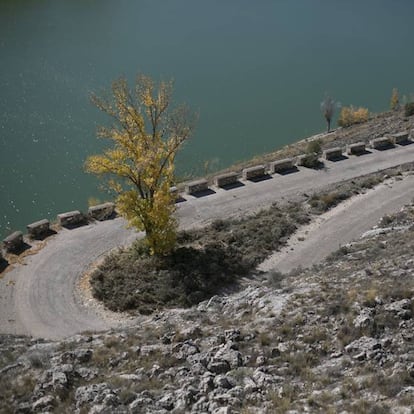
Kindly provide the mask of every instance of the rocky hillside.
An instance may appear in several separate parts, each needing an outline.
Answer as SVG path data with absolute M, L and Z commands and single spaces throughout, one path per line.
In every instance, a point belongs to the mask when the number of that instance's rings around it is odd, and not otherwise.
M 50 342 L 19 337 L 0 336 L 0 412 L 5 413 L 218 413 L 411 413 L 414 405 L 414 203 L 394 216 L 384 217 L 379 226 L 358 241 L 340 249 L 323 264 L 308 270 L 298 270 L 286 276 L 275 272 L 247 283 L 235 293 L 213 297 L 195 307 L 184 310 L 166 310 L 159 314 L 143 317 L 139 325 L 123 330 L 101 333 L 88 332 L 60 342 Z

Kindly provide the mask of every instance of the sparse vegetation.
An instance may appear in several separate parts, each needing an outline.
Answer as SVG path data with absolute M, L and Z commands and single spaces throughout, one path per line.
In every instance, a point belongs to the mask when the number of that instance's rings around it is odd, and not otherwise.
M 332 191 L 332 192 L 325 193 L 319 194 L 315 194 L 310 198 L 309 203 L 312 208 L 314 212 L 322 213 L 337 205 L 341 202 L 349 198 L 353 194 L 349 192 Z
M 408 102 L 410 103 L 406 103 L 404 107 L 405 115 L 406 117 L 414 115 L 414 102 Z

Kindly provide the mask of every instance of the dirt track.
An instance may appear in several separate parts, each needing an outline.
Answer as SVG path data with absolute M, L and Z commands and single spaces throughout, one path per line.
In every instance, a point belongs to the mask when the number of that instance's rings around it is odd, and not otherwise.
M 394 212 L 414 198 L 414 175 L 409 175 L 401 181 L 389 180 L 364 194 L 357 195 L 346 201 L 314 220 L 308 225 L 304 226 L 290 239 L 288 244 L 261 264 L 260 269 L 265 271 L 275 269 L 283 273 L 293 270 L 299 266 L 308 267 L 323 260 L 331 252 L 359 237 L 366 231 L 373 227 L 384 215 Z
M 126 230 L 124 221 L 119 218 L 70 230 L 63 230 L 53 237 L 41 251 L 35 255 L 27 257 L 24 265 L 17 265 L 0 280 L 0 333 L 28 334 L 36 337 L 61 338 L 86 330 L 100 330 L 119 325 L 123 320 L 109 316 L 104 318 L 94 307 L 84 303 L 77 294 L 75 287 L 80 275 L 103 254 L 118 246 L 131 243 L 137 235 L 131 230 Z M 275 201 L 292 197 L 305 192 L 310 193 L 327 185 L 381 170 L 408 162 L 414 161 L 414 144 L 381 152 L 376 151 L 360 157 L 354 157 L 338 162 L 326 162 L 326 169 L 318 171 L 306 169 L 284 176 L 275 175 L 269 179 L 257 183 L 247 182 L 243 186 L 230 190 L 217 189 L 215 193 L 199 198 L 188 196 L 186 201 L 179 204 L 178 211 L 181 227 L 186 228 L 205 224 L 212 220 L 246 213 L 268 206 Z M 361 197 L 357 204 L 348 203 L 352 208 L 342 210 L 333 221 L 326 220 L 317 231 L 310 233 L 301 246 L 297 245 L 292 255 L 289 250 L 284 258 L 286 268 L 309 264 L 307 257 L 316 258 L 314 246 L 323 254 L 318 260 L 350 238 L 357 237 L 374 224 L 379 217 L 399 208 L 414 197 L 414 180 L 412 175 L 401 181 L 396 181 L 391 188 L 386 185 Z M 369 194 L 379 194 L 378 198 Z

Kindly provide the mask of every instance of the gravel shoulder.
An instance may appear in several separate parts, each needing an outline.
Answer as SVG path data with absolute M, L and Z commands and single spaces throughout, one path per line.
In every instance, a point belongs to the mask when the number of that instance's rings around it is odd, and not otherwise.
M 139 235 L 126 227 L 121 217 L 110 221 L 89 225 L 73 230 L 63 230 L 55 236 L 35 255 L 25 258 L 24 263 L 15 266 L 0 279 L 0 333 L 25 334 L 54 339 L 66 337 L 85 330 L 98 331 L 117 326 L 125 321 L 122 317 L 104 317 L 93 307 L 84 302 L 77 293 L 76 285 L 81 275 L 104 254 L 117 247 L 129 244 Z M 218 188 L 214 194 L 198 198 L 186 195 L 187 201 L 179 204 L 178 214 L 182 228 L 202 226 L 213 220 L 248 214 L 269 206 L 275 201 L 289 199 L 302 194 L 318 190 L 327 185 L 414 161 L 414 144 L 381 152 L 375 151 L 360 157 L 354 157 L 338 162 L 326 162 L 326 169 L 318 171 L 301 168 L 299 172 L 283 176 L 276 175 L 269 179 L 257 183 L 247 182 L 241 187 L 227 191 Z M 360 203 L 335 215 L 344 222 L 341 226 L 337 222 L 326 219 L 323 226 L 324 230 L 312 232 L 314 239 L 309 237 L 307 243 L 311 246 L 327 246 L 320 250 L 327 254 L 327 248 L 334 250 L 345 240 L 359 236 L 383 215 L 399 208 L 413 197 L 413 177 L 393 184 L 391 188 L 383 186 L 374 192 L 382 195 L 372 199 L 369 191 L 365 196 L 371 201 L 367 204 L 363 201 L 350 201 L 350 205 Z M 294 259 L 295 267 L 306 262 L 304 252 Z M 356 210 L 361 221 L 353 223 Z M 360 224 L 371 222 L 370 226 L 364 227 Z M 356 232 L 350 232 L 349 228 L 354 228 Z M 400 197 L 403 192 L 408 198 Z

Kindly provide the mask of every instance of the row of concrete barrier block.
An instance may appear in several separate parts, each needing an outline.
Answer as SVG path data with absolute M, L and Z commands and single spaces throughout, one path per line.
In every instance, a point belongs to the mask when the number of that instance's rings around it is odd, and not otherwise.
M 300 155 L 295 158 L 288 158 L 274 161 L 269 163 L 268 168 L 262 164 L 246 168 L 242 170 L 241 174 L 233 171 L 216 176 L 213 180 L 215 186 L 221 188 L 230 187 L 238 183 L 240 178 L 252 181 L 259 180 L 270 174 L 283 173 L 295 170 L 297 165 L 302 165 L 302 161 L 306 155 Z M 115 204 L 110 202 L 90 207 L 89 207 L 87 216 L 78 210 L 62 213 L 57 215 L 58 224 L 63 227 L 72 228 L 86 223 L 89 219 L 101 221 L 111 218 L 115 213 Z M 412 142 L 407 131 L 370 140 L 370 148 L 381 150 L 389 148 L 396 144 L 403 145 Z M 349 155 L 359 155 L 363 154 L 367 151 L 365 142 L 357 142 L 347 146 L 345 150 L 340 147 L 331 148 L 324 151 L 323 156 L 326 160 L 337 160 L 344 157 L 344 151 Z M 44 219 L 39 221 L 32 223 L 27 226 L 28 236 L 33 239 L 40 239 L 47 236 L 51 232 L 49 220 Z M 19 251 L 24 246 L 23 233 L 17 230 L 2 241 L 6 251 L 10 252 Z M 205 179 L 198 180 L 186 183 L 185 188 L 185 193 L 190 195 L 209 191 L 209 182 Z M 177 187 L 171 187 L 170 191 L 178 201 L 180 197 Z M 2 258 L 0 249 L 0 260 Z
M 57 222 L 59 226 L 67 228 L 73 228 L 79 226 L 88 222 L 88 220 L 95 220 L 102 221 L 111 218 L 115 213 L 115 203 L 110 202 L 90 207 L 89 207 L 87 216 L 78 210 L 62 213 L 57 215 Z M 42 239 L 53 233 L 50 227 L 50 221 L 46 219 L 43 219 L 27 225 L 27 234 L 30 239 Z M 25 244 L 23 234 L 21 231 L 15 231 L 3 240 L 3 246 L 7 252 L 19 252 L 24 248 Z M 2 259 L 1 250 L 0 251 L 0 260 Z
M 269 170 L 262 164 L 246 168 L 242 170 L 241 174 L 233 171 L 216 176 L 213 178 L 213 182 L 216 187 L 223 188 L 230 187 L 238 183 L 240 178 L 251 181 L 258 180 L 266 176 L 270 173 L 272 174 L 292 170 L 295 166 L 295 159 L 291 158 L 288 159 L 280 160 L 269 163 Z M 205 179 L 203 179 L 187 183 L 185 187 L 185 194 L 194 194 L 205 191 L 208 191 L 209 187 L 209 182 Z
M 241 179 L 249 181 L 258 180 L 270 174 L 283 173 L 294 170 L 297 166 L 301 166 L 303 159 L 307 155 L 300 155 L 294 158 L 288 158 L 271 162 L 268 164 L 268 168 L 262 164 L 246 168 L 241 171 L 241 173 L 234 172 L 230 172 L 218 175 L 213 178 L 213 183 L 216 187 L 225 188 L 234 185 Z M 203 192 L 208 191 L 209 187 L 209 183 L 206 179 L 203 179 L 189 182 L 185 185 L 185 194 L 192 195 Z M 325 151 L 323 156 L 327 159 L 331 159 L 340 158 L 343 154 L 342 148 L 334 148 Z M 173 191 L 178 195 L 178 191 L 175 186 Z M 352 150 L 356 150 L 355 146 Z
M 381 137 L 370 140 L 369 145 L 370 148 L 380 150 L 391 148 L 396 144 L 401 145 L 405 145 L 411 142 L 408 132 L 403 132 L 399 133 Z M 357 142 L 347 146 L 346 151 L 347 155 L 361 155 L 367 151 L 367 147 L 365 142 Z M 324 151 L 324 155 L 325 159 L 329 160 L 342 157 L 343 155 L 343 148 L 337 147 Z
M 288 158 L 270 162 L 267 169 L 265 165 L 257 165 L 243 169 L 241 173 L 234 172 L 234 171 L 219 175 L 213 178 L 213 183 L 216 187 L 225 188 L 236 184 L 240 179 L 253 181 L 264 177 L 269 174 L 282 173 L 293 170 L 298 166 L 303 165 L 303 161 L 307 156 L 305 154 L 292 158 Z M 345 154 L 352 155 L 360 155 L 367 152 L 366 142 L 356 142 L 358 143 L 349 144 L 346 148 L 338 147 L 328 149 L 323 152 L 323 157 L 327 160 L 336 160 L 345 158 Z M 402 132 L 397 134 L 393 134 L 389 136 L 377 138 L 370 141 L 369 146 L 374 149 L 386 149 L 391 147 L 396 144 L 403 145 L 411 142 L 409 136 L 409 132 Z M 205 192 L 209 190 L 209 182 L 205 179 L 200 179 L 192 182 L 188 182 L 185 186 L 185 193 L 189 195 Z M 173 187 L 175 193 L 178 198 L 178 191 L 176 187 Z

